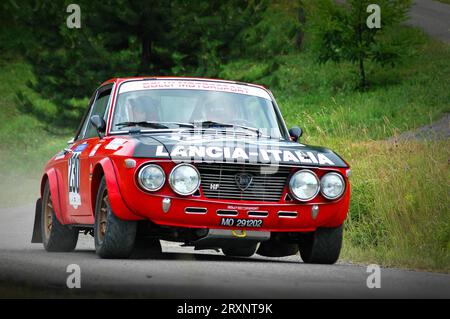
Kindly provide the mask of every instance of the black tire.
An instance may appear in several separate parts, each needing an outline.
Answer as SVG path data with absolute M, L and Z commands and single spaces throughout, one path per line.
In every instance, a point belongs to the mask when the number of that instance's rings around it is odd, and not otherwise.
M 342 246 L 343 232 L 343 225 L 335 228 L 319 228 L 312 234 L 305 235 L 299 244 L 300 256 L 305 263 L 322 264 L 333 264 L 338 260 Z
M 232 245 L 225 247 L 222 248 L 222 252 L 227 256 L 234 257 L 250 257 L 255 254 L 255 253 L 257 249 L 257 244 L 244 245 L 240 244 L 235 244 L 237 245 Z
M 161 244 L 159 239 L 153 238 L 136 238 L 135 242 L 134 249 L 131 255 L 131 258 L 138 259 L 146 259 L 160 256 L 162 253 L 162 249 Z
M 42 201 L 41 222 L 41 229 L 43 245 L 46 251 L 53 252 L 69 252 L 75 249 L 78 239 L 79 232 L 76 228 L 71 228 L 60 223 L 55 214 L 52 200 L 48 180 L 45 185 Z
M 109 204 L 108 196 L 105 178 L 103 177 L 100 183 L 97 195 L 95 213 L 95 217 L 94 232 L 96 253 L 102 258 L 114 259 L 121 258 L 129 258 L 133 251 L 136 236 L 137 222 L 133 221 L 124 221 L 115 216 Z
M 298 245 L 289 243 L 284 243 L 277 240 L 272 239 L 261 243 L 257 251 L 257 254 L 267 257 L 282 257 L 289 256 L 297 254 L 299 249 Z

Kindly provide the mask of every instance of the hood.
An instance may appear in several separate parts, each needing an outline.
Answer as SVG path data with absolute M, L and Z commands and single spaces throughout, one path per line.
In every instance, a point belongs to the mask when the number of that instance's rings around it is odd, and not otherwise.
M 339 155 L 326 148 L 306 145 L 294 142 L 275 139 L 261 138 L 246 135 L 202 134 L 193 135 L 179 132 L 156 135 L 143 135 L 135 136 L 135 145 L 133 156 L 140 158 L 154 158 L 169 159 L 177 161 L 215 162 L 264 164 L 301 166 L 348 167 Z

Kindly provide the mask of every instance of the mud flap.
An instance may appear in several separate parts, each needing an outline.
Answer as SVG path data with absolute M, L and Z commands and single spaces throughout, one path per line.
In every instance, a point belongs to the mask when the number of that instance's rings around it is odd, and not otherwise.
M 43 242 L 42 238 L 41 225 L 42 203 L 42 201 L 40 197 L 36 202 L 35 212 L 35 216 L 33 232 L 32 236 L 31 243 L 41 243 Z

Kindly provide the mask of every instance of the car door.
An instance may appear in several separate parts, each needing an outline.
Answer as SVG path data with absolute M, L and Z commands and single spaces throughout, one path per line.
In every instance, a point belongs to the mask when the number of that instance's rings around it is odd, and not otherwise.
M 100 139 L 96 130 L 89 119 L 94 115 L 98 115 L 106 120 L 106 116 L 112 90 L 112 85 L 107 85 L 98 89 L 88 114 L 86 116 L 78 137 L 71 149 L 71 153 L 68 159 L 68 191 L 69 203 L 68 212 L 71 217 L 78 217 L 73 220 L 77 223 L 88 223 L 91 221 L 92 213 L 90 187 L 90 176 L 93 166 L 92 159 L 89 155 L 94 147 L 97 145 Z M 86 216 L 86 218 L 79 219 L 82 216 Z

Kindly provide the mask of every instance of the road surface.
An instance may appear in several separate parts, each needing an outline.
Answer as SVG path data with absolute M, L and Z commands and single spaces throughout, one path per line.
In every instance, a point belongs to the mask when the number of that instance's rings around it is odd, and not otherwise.
M 33 221 L 33 204 L 9 209 L 0 209 L 0 297 L 16 296 L 20 297 L 128 297 L 191 298 L 311 298 L 315 297 L 330 298 L 399 298 L 450 298 L 450 275 L 392 269 L 381 269 L 381 289 L 369 289 L 366 283 L 368 274 L 365 267 L 347 264 L 325 265 L 308 265 L 301 262 L 299 256 L 280 258 L 266 258 L 257 256 L 250 258 L 227 258 L 214 251 L 197 251 L 174 244 L 164 242 L 162 255 L 156 259 L 148 260 L 101 260 L 95 254 L 92 238 L 82 235 L 75 252 L 67 253 L 46 253 L 41 244 L 30 244 Z M 69 264 L 78 264 L 81 270 L 81 289 L 67 289 L 66 282 L 68 275 L 66 269 Z
M 450 42 L 450 5 L 432 0 L 414 0 L 407 19 L 406 24 L 422 29 L 426 33 L 433 37 L 445 42 Z M 337 3 L 342 4 L 346 2 L 346 0 L 336 0 Z M 381 10 L 381 19 L 383 19 L 383 13 Z M 376 4 L 376 1 L 372 2 Z
M 421 28 L 423 30 L 431 36 L 446 42 L 450 42 L 450 5 L 435 1 L 429 0 L 415 0 L 409 14 L 409 18 L 407 24 Z

